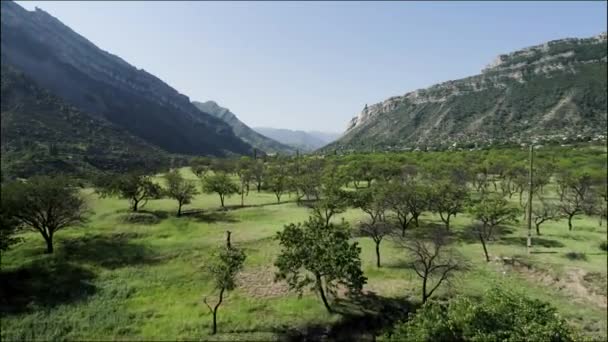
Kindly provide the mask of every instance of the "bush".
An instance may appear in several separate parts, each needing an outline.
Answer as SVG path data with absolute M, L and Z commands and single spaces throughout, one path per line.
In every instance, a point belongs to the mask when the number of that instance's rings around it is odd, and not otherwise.
M 155 215 L 151 213 L 135 212 L 136 213 L 131 213 L 124 215 L 121 219 L 124 223 L 133 224 L 151 225 L 159 223 L 160 219 Z
M 397 326 L 391 335 L 387 336 L 389 341 L 574 341 L 577 335 L 574 330 L 568 326 L 564 320 L 558 316 L 555 309 L 546 303 L 528 298 L 519 293 L 512 292 L 494 288 L 486 293 L 480 301 L 474 301 L 466 297 L 457 297 L 444 305 L 436 302 L 429 302 L 423 305 L 410 320 Z
M 585 253 L 573 252 L 569 252 L 565 254 L 565 257 L 570 260 L 579 260 L 586 261 L 587 259 L 587 257 Z
M 602 241 L 599 246 L 600 249 L 604 251 L 608 251 L 608 241 Z

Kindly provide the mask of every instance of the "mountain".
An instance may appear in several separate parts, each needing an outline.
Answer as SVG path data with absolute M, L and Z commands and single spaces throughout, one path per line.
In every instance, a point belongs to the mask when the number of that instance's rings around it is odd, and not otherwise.
M 194 106 L 203 112 L 208 113 L 222 120 L 231 126 L 235 135 L 257 149 L 267 153 L 295 154 L 295 149 L 263 135 L 255 131 L 239 120 L 237 116 L 228 109 L 220 106 L 214 101 L 201 102 L 193 101 Z
M 1 1 L 1 63 L 16 67 L 41 87 L 50 91 L 83 111 L 107 120 L 150 143 L 172 153 L 215 155 L 251 153 L 251 147 L 233 134 L 230 126 L 209 114 L 202 112 L 191 104 L 188 97 L 180 93 L 150 73 L 134 67 L 118 57 L 102 50 L 42 10 L 28 11 L 13 2 Z
M 2 64 L 1 69 L 1 141 L 2 175 L 10 177 L 27 177 L 37 174 L 45 174 L 59 172 L 77 174 L 99 170 L 122 171 L 132 169 L 155 169 L 163 165 L 168 165 L 168 155 L 164 152 L 102 118 L 85 113 L 67 104 L 61 99 L 36 85 L 31 79 L 12 67 Z
M 570 38 L 552 41 L 500 56 L 477 75 L 458 80 L 450 81 L 390 98 L 380 103 L 365 107 L 359 115 L 351 120 L 345 133 L 338 141 L 328 146 L 323 150 L 354 150 L 467 147 L 479 145 L 524 143 L 533 139 L 541 141 L 559 141 L 571 139 L 605 139 L 607 120 L 607 35 L 604 33 L 594 37 L 583 39 Z
M 330 133 L 314 131 L 306 132 L 308 131 L 282 129 L 263 127 L 255 127 L 254 130 L 266 136 L 304 152 L 310 152 L 326 145 L 339 137 L 339 133 Z

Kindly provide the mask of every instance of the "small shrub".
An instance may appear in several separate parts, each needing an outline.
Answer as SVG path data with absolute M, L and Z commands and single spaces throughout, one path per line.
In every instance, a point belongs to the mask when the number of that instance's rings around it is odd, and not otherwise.
M 135 213 L 130 213 L 125 215 L 121 218 L 124 223 L 133 224 L 151 225 L 159 223 L 160 219 L 156 215 L 149 213 L 144 213 L 139 212 Z
M 599 246 L 600 249 L 604 251 L 608 251 L 608 241 L 602 241 Z
M 565 257 L 570 260 L 579 260 L 586 261 L 587 259 L 587 257 L 585 253 L 573 252 L 569 252 L 565 254 Z

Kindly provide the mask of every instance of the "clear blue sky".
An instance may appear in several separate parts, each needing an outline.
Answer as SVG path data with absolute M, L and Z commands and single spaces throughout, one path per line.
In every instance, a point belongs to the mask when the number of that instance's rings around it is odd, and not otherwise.
M 211 99 L 232 110 L 248 125 L 341 132 L 350 118 L 358 114 L 365 104 L 371 104 L 440 82 L 476 74 L 499 54 L 563 37 L 588 37 L 607 30 L 606 2 L 382 2 L 333 3 L 329 2 L 77 2 L 18 1 L 26 9 L 42 8 L 103 49 L 120 56 L 133 65 L 151 72 L 193 100 L 205 101 Z

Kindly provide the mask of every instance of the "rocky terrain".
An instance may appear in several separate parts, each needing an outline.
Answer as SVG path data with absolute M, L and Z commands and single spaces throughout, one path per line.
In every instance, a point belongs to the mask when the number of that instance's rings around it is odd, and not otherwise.
M 450 148 L 466 146 L 527 142 L 532 140 L 547 141 L 562 141 L 574 139 L 605 139 L 607 118 L 607 39 L 606 32 L 593 37 L 582 39 L 571 38 L 553 41 L 499 56 L 478 75 L 454 81 L 450 81 L 389 98 L 383 102 L 364 107 L 361 113 L 349 122 L 344 136 L 326 149 L 395 149 Z

